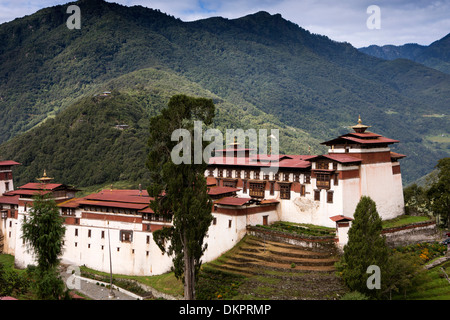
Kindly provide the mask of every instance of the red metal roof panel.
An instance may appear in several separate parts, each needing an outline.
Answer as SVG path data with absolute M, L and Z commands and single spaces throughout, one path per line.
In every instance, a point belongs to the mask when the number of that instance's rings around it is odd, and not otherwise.
M 19 203 L 19 195 L 15 195 L 13 196 L 0 196 L 0 204 L 13 204 L 18 205 Z
M 6 160 L 4 161 L 0 161 L 0 166 L 8 166 L 17 165 L 21 165 L 20 163 L 10 160 Z
M 241 206 L 245 204 L 252 199 L 250 198 L 242 198 L 230 197 L 226 197 L 216 201 L 215 200 L 215 204 L 227 205 L 236 206 Z

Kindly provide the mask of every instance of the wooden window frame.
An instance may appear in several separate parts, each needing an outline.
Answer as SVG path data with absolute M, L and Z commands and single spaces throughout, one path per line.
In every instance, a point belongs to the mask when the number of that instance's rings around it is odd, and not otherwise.
M 291 184 L 279 184 L 280 188 L 280 199 L 284 199 L 286 200 L 290 199 Z

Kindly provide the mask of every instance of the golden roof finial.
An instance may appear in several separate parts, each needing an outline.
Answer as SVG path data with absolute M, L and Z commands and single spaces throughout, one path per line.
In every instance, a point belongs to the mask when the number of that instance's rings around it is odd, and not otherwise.
M 37 178 L 37 181 L 38 179 L 41 183 L 45 183 L 50 181 L 54 179 L 49 177 L 48 177 L 46 173 L 46 171 L 44 168 L 44 172 L 42 177 L 41 178 Z
M 370 127 L 371 126 L 363 125 L 362 122 L 360 115 L 358 117 L 358 124 L 354 126 L 350 127 L 357 133 L 364 133 L 366 129 Z

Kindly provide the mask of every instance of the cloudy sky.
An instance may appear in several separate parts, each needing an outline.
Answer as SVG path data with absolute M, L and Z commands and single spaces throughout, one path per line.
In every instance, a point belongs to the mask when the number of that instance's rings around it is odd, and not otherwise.
M 273 14 L 279 13 L 285 18 L 314 33 L 325 35 L 334 40 L 342 42 L 348 42 L 357 48 L 374 44 L 381 45 L 390 44 L 399 45 L 407 43 L 418 43 L 424 45 L 428 45 L 450 33 L 450 0 L 348 0 L 344 1 L 328 0 L 150 0 L 108 0 L 108 2 L 114 2 L 129 6 L 137 5 L 157 9 L 186 21 L 196 20 L 213 16 L 220 16 L 231 19 L 240 17 L 263 10 Z M 69 3 L 69 0 L 0 0 L 0 23 L 8 22 L 16 18 L 31 14 L 42 8 L 55 5 Z

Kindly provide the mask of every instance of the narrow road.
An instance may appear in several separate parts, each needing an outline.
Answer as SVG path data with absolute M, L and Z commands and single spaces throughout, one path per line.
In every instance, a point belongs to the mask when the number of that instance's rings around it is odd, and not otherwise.
M 110 297 L 110 289 L 105 286 L 110 284 L 99 281 L 91 279 L 81 277 L 76 275 L 71 272 L 67 273 L 65 268 L 61 272 L 62 278 L 66 285 L 69 289 L 73 289 L 85 295 L 94 300 L 136 300 L 141 299 L 139 296 L 125 290 L 116 287 L 112 290 L 114 297 Z

